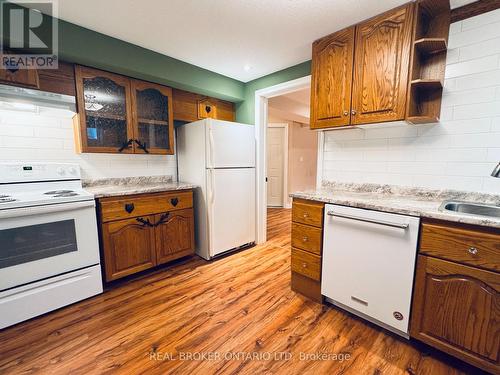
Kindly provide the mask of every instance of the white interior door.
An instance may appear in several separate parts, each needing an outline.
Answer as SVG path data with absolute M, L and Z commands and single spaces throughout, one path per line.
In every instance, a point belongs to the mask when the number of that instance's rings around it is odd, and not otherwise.
M 227 168 L 223 169 L 213 169 L 207 170 L 207 184 L 209 192 L 209 217 L 210 245 L 210 256 L 214 256 L 232 249 L 255 241 L 255 168 L 240 168 L 230 169 Z
M 267 130 L 267 193 L 267 205 L 273 207 L 282 207 L 284 202 L 284 176 L 285 132 L 285 127 L 268 127 Z

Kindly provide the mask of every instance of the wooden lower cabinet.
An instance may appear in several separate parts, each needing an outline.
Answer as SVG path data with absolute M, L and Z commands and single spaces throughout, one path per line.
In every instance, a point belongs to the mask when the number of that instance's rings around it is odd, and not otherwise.
M 421 253 L 417 259 L 417 268 L 414 289 L 410 330 L 410 336 L 491 373 L 500 374 L 500 273 L 448 260 L 426 255 Z M 450 240 L 450 252 L 456 251 L 454 242 Z M 424 244 L 428 243 L 425 239 L 421 238 L 420 242 Z M 428 232 L 422 231 L 422 238 Z M 430 251 L 427 245 L 424 251 Z M 499 244 L 500 236 L 496 236 Z M 480 247 L 477 253 L 481 253 Z
M 154 228 L 143 224 L 138 221 L 140 219 L 151 220 L 152 216 L 148 217 L 144 217 L 122 220 L 106 223 L 102 227 L 102 240 L 104 253 L 106 280 L 109 281 L 153 267 L 156 263 L 155 238 Z
M 191 190 L 172 193 L 157 193 L 136 195 L 128 197 L 101 198 L 98 203 L 103 261 L 106 281 L 112 281 L 188 255 L 193 255 L 195 250 L 194 233 L 194 221 Z M 119 212 L 115 215 L 110 215 L 110 209 L 118 205 L 123 208 L 123 213 Z M 168 211 L 164 211 L 165 205 L 160 202 L 175 202 Z M 159 203 L 155 206 L 148 205 L 153 197 Z M 145 212 L 145 207 L 150 207 L 149 212 Z M 135 213 L 135 217 L 125 217 Z
M 157 260 L 157 264 L 162 264 L 169 261 L 183 256 L 192 254 L 194 247 L 194 218 L 192 209 L 173 211 L 168 213 L 156 215 L 155 222 L 160 223 L 155 230 L 155 236 Z
M 294 199 L 292 207 L 292 226 L 291 277 L 291 286 L 292 290 L 320 303 L 322 302 L 321 287 L 321 266 L 323 219 L 324 204 L 319 202 L 311 201 L 300 199 Z

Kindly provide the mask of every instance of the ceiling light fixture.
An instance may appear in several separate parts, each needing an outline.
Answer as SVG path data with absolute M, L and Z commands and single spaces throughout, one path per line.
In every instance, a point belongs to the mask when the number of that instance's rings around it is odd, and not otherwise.
M 248 64 L 247 64 L 245 65 L 244 65 L 243 69 L 248 72 L 249 71 L 253 68 Z

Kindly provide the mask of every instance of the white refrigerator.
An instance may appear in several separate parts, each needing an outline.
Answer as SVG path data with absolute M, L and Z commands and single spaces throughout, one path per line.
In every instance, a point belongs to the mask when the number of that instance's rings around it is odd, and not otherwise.
M 207 119 L 183 125 L 177 128 L 177 144 L 178 176 L 180 181 L 185 181 L 198 185 L 194 194 L 196 253 L 207 260 L 255 242 L 255 192 L 255 139 L 254 126 L 250 125 L 211 119 Z

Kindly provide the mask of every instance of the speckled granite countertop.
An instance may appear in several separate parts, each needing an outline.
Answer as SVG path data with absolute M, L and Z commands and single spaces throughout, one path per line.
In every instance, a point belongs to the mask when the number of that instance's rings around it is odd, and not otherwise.
M 95 196 L 95 198 L 100 198 L 127 195 L 158 192 L 192 189 L 196 187 L 195 185 L 189 183 L 173 181 L 172 176 L 153 176 L 149 177 L 140 177 L 118 178 L 87 180 L 82 181 L 84 189 Z
M 495 228 L 500 228 L 500 218 L 474 216 L 466 214 L 439 210 L 440 205 L 446 200 L 453 200 L 500 205 L 500 195 L 448 190 L 432 190 L 417 188 L 409 188 L 386 185 L 337 183 L 325 182 L 320 189 L 298 192 L 289 195 L 293 197 L 367 209 L 450 221 L 485 226 Z

